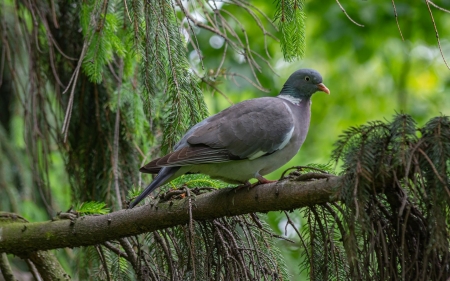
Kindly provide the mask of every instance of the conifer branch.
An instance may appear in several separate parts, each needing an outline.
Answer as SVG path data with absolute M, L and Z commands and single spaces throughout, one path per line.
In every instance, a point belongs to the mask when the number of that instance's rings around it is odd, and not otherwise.
M 0 242 L 0 252 L 19 254 L 27 253 L 39 250 L 46 250 L 67 247 L 74 247 L 95 245 L 125 237 L 166 228 L 178 225 L 184 225 L 189 222 L 188 201 L 189 197 L 178 201 L 174 200 L 159 204 L 149 204 L 129 210 L 121 210 L 109 214 L 97 216 L 84 216 L 73 221 L 67 220 L 61 220 L 33 223 L 27 223 L 25 228 L 23 223 L 0 225 L 2 232 L 2 238 Z M 328 179 L 304 182 L 297 182 L 293 180 L 283 180 L 277 183 L 272 183 L 258 186 L 249 190 L 245 189 L 237 190 L 230 188 L 221 189 L 195 197 L 192 212 L 193 220 L 210 220 L 227 216 L 232 216 L 256 212 L 264 212 L 282 210 L 290 210 L 304 206 L 336 201 L 339 198 L 333 197 L 334 189 L 339 187 L 340 177 L 332 176 Z

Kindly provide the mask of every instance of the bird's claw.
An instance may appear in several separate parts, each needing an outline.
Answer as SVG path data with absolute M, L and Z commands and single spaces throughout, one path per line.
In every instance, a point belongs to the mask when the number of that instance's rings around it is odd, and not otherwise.
M 70 220 L 72 224 L 79 216 L 80 216 L 78 212 L 76 211 L 71 207 L 67 212 L 58 212 L 56 216 L 57 217 L 52 218 L 53 221 L 58 220 Z
M 234 190 L 236 192 L 244 188 L 248 188 L 248 189 L 252 188 L 252 184 L 248 181 L 244 183 L 235 187 Z
M 263 178 L 265 177 L 260 177 L 259 179 L 258 177 L 258 182 L 254 184 L 255 186 L 261 184 L 274 183 L 279 181 L 277 180 L 270 180 Z
M 264 184 L 278 182 L 278 180 L 268 180 L 261 176 L 256 178 L 259 180 L 255 183 L 251 184 L 251 183 L 247 181 L 247 182 L 238 186 L 234 188 L 235 192 L 240 190 L 244 188 L 251 189 L 259 185 Z

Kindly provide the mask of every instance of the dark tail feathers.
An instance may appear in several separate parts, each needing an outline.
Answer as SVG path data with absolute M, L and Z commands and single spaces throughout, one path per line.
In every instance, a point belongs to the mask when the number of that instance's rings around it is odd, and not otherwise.
M 133 208 L 135 206 L 159 186 L 165 184 L 170 177 L 178 171 L 180 167 L 165 167 L 161 169 L 156 178 L 148 185 L 140 195 L 131 202 L 128 208 L 129 209 Z

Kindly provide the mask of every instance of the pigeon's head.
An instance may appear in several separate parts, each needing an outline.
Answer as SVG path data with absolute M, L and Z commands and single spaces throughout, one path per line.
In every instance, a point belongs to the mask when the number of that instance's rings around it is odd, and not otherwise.
M 294 72 L 288 79 L 281 90 L 280 95 L 287 95 L 292 96 L 299 99 L 310 98 L 315 92 L 320 91 L 330 94 L 329 90 L 322 82 L 322 76 L 316 71 L 312 69 L 301 69 Z

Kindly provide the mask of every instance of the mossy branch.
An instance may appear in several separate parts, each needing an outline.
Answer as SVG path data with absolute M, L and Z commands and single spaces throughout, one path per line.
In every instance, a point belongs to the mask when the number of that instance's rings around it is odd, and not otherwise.
M 30 252 L 68 247 L 76 247 L 100 244 L 111 240 L 189 223 L 188 200 L 193 198 L 185 198 L 155 205 L 149 204 L 129 210 L 122 210 L 105 215 L 93 216 L 85 216 L 72 221 L 68 220 L 61 220 L 31 223 L 0 224 L 0 252 L 22 255 Z M 264 212 L 282 210 L 290 210 L 306 206 L 336 201 L 334 190 L 340 186 L 340 177 L 330 176 L 329 178 L 305 182 L 300 182 L 293 180 L 284 180 L 277 183 L 261 185 L 249 190 L 245 188 L 238 190 L 231 188 L 226 188 L 200 195 L 195 197 L 192 212 L 193 220 L 209 220 L 227 216 L 231 216 L 257 212 Z

